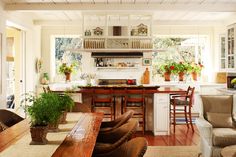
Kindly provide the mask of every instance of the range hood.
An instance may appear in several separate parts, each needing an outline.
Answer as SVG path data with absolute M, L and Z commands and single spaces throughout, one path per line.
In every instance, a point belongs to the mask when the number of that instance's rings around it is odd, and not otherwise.
M 92 55 L 91 56 L 95 58 L 101 57 L 114 58 L 114 57 L 119 58 L 125 58 L 123 57 L 128 58 L 139 58 L 143 57 L 143 52 L 92 52 Z

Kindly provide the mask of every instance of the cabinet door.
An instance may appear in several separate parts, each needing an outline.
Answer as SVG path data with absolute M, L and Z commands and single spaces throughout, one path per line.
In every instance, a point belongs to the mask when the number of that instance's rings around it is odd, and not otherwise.
M 226 54 L 227 60 L 227 66 L 228 70 L 232 70 L 235 69 L 235 29 L 234 27 L 230 27 L 227 31 L 227 56 Z
M 164 135 L 169 134 L 169 94 L 155 94 L 154 99 L 155 104 L 154 105 L 154 134 L 157 135 Z
M 220 35 L 220 68 L 221 70 L 225 70 L 226 68 L 226 38 L 224 34 Z

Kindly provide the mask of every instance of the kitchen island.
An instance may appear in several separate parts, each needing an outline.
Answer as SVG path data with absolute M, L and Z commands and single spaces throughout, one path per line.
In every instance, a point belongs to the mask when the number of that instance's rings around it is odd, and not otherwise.
M 170 94 L 179 94 L 185 92 L 185 90 L 179 88 L 173 87 L 164 87 L 148 85 L 136 86 L 138 85 L 99 85 L 95 86 L 80 86 L 69 91 L 80 97 L 82 97 L 81 100 L 82 105 L 87 107 L 89 112 L 90 111 L 93 92 L 94 89 L 112 89 L 114 97 L 115 97 L 117 111 L 121 111 L 121 98 L 126 94 L 125 90 L 128 89 L 143 89 L 144 91 L 145 96 L 146 100 L 146 126 L 147 130 L 152 130 L 155 136 L 156 135 L 168 135 L 170 134 L 169 111 L 169 100 Z M 50 86 L 50 89 L 54 92 L 64 92 L 66 89 L 53 88 L 53 86 Z M 116 113 L 120 115 L 120 112 Z

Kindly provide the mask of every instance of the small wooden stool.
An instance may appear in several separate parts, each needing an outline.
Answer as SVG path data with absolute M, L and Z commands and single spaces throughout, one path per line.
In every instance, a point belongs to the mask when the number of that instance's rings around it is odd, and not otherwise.
M 236 157 L 236 145 L 232 145 L 230 146 L 224 147 L 221 151 L 221 156 L 224 157 Z

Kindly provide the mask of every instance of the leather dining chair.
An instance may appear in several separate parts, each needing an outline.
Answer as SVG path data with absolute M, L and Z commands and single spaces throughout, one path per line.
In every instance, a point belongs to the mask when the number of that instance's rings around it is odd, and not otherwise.
M 101 134 L 98 135 L 95 147 L 94 146 L 93 156 L 99 155 L 100 154 L 104 154 L 113 151 L 129 140 L 136 131 L 138 126 L 138 122 L 135 120 L 130 120 L 130 121 L 123 125 L 109 132 Z
M 94 156 L 99 157 L 143 157 L 147 149 L 147 140 L 143 137 L 136 137 L 118 147 L 113 151 L 107 153 L 94 155 Z
M 3 109 L 0 109 L 0 122 L 4 124 L 6 127 L 10 127 L 23 120 L 24 118 L 21 117 L 13 112 Z
M 193 132 L 194 130 L 194 128 L 192 122 L 192 114 L 191 110 L 193 103 L 193 99 L 195 87 L 191 87 L 189 86 L 187 90 L 184 94 L 178 95 L 172 95 L 170 101 L 170 110 L 171 124 L 173 124 L 174 130 L 174 134 L 175 132 L 175 128 L 177 124 L 176 120 L 177 120 L 178 117 L 176 116 L 179 114 L 183 114 L 185 119 L 185 122 L 188 128 L 189 128 L 189 123 Z
M 119 127 L 128 122 L 128 120 L 129 120 L 133 117 L 134 111 L 132 110 L 130 110 L 124 113 L 124 114 L 112 121 L 105 121 L 101 123 L 100 131 L 99 132 L 100 134 L 103 133 L 111 131 Z

